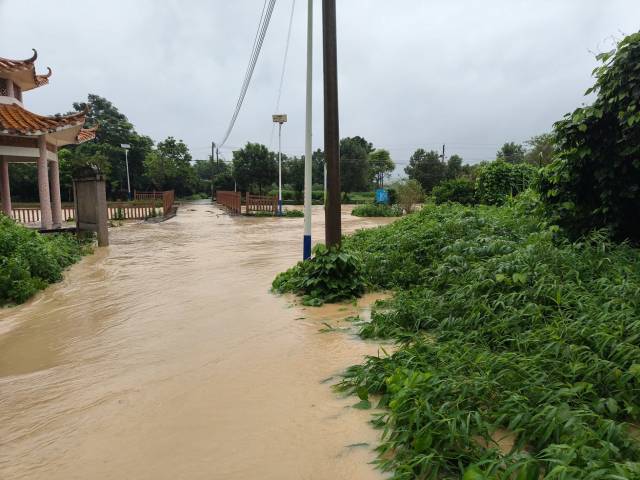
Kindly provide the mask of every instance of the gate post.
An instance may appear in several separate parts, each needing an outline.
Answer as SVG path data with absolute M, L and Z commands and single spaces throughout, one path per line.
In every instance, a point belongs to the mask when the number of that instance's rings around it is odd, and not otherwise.
M 97 233 L 98 246 L 109 246 L 108 233 L 108 215 L 106 197 L 105 176 L 95 171 L 91 171 L 79 177 L 73 179 L 75 211 L 77 232 L 90 231 Z

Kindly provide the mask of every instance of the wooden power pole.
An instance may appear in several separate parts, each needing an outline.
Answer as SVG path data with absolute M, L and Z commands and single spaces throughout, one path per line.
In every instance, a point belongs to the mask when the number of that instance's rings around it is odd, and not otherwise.
M 322 5 L 324 83 L 324 133 L 325 159 L 327 167 L 327 195 L 325 209 L 325 242 L 328 247 L 339 246 L 341 241 L 341 197 L 339 135 L 339 121 L 337 71 L 336 13 L 336 0 L 323 0 Z

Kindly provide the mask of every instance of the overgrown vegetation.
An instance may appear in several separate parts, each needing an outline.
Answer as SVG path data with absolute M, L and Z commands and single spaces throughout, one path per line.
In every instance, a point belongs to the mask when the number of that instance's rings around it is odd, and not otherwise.
M 284 216 L 288 218 L 302 218 L 304 217 L 304 213 L 302 210 L 292 209 L 288 209 L 284 211 Z
M 402 216 L 403 210 L 397 205 L 391 205 L 372 203 L 359 205 L 352 210 L 351 214 L 355 216 L 364 217 L 395 217 Z
M 595 70 L 596 83 L 587 93 L 598 93 L 593 105 L 577 109 L 555 125 L 555 131 L 560 152 L 554 162 L 545 169 L 540 187 L 549 214 L 573 235 L 580 235 L 597 228 L 608 228 L 619 239 L 640 240 L 640 223 L 636 219 L 640 206 L 640 86 L 640 33 L 636 33 L 623 39 L 616 49 L 598 56 L 603 65 Z
M 48 284 L 61 280 L 63 270 L 70 265 L 78 261 L 81 256 L 89 251 L 90 247 L 86 244 L 80 243 L 71 235 L 63 234 L 52 236 L 44 236 L 35 231 L 19 225 L 4 215 L 0 215 L 0 305 L 24 302 L 39 290 L 44 289 Z
M 303 303 L 307 305 L 318 306 L 326 302 L 334 302 L 361 296 L 366 291 L 366 283 L 362 274 L 362 261 L 359 256 L 346 252 L 328 248 L 321 244 L 314 247 L 312 259 L 299 263 L 285 272 L 279 274 L 272 283 L 273 290 L 278 293 L 292 292 L 303 296 Z
M 445 181 L 433 188 L 432 193 L 435 204 L 440 204 L 448 202 L 456 202 L 465 205 L 473 205 L 475 202 L 475 187 L 473 182 L 467 178 L 456 178 Z
M 404 343 L 394 355 L 368 358 L 364 364 L 350 368 L 339 388 L 365 398 L 377 394 L 386 412 L 376 417 L 375 423 L 384 428 L 379 465 L 399 479 L 428 478 L 479 478 L 560 479 L 640 478 L 640 450 L 627 422 L 637 422 L 640 415 L 640 295 L 640 252 L 626 245 L 615 245 L 598 232 L 574 244 L 559 235 L 558 229 L 528 214 L 535 206 L 535 197 L 529 195 L 504 207 L 426 206 L 419 212 L 385 227 L 359 232 L 345 239 L 344 250 L 364 258 L 364 278 L 375 287 L 397 289 L 395 297 L 374 309 L 371 322 L 362 327 L 362 336 L 400 339 Z M 496 439 L 506 433 L 514 438 L 513 449 L 499 450 Z
M 502 205 L 509 197 L 514 196 L 525 190 L 535 181 L 536 175 L 536 168 L 528 164 L 522 163 L 511 163 L 500 159 L 484 165 L 480 168 L 476 182 L 476 187 L 475 196 L 478 202 L 489 205 Z

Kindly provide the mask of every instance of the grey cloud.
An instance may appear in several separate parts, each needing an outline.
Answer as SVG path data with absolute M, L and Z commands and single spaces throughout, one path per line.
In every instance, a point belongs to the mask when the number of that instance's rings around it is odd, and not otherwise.
M 495 1 L 338 0 L 339 79 L 341 135 L 363 135 L 375 145 L 389 148 L 396 162 L 405 163 L 415 147 L 438 148 L 446 141 L 449 153 L 460 153 L 469 163 L 491 158 L 502 141 L 521 141 L 551 128 L 553 122 L 585 101 L 582 94 L 592 82 L 590 75 L 596 64 L 593 52 L 610 48 L 611 37 L 635 31 L 640 13 L 640 3 L 633 0 Z M 89 92 L 106 96 L 122 110 L 141 132 L 159 140 L 171 134 L 187 141 L 196 157 L 206 157 L 210 143 L 223 135 L 237 98 L 263 1 L 259 0 L 217 1 L 115 1 L 105 2 L 0 0 L 0 56 L 22 58 L 34 47 L 39 50 L 41 69 L 50 64 L 54 71 L 50 85 L 27 94 L 26 106 L 39 113 L 66 111 Z M 269 144 L 291 0 L 279 0 L 253 80 L 228 147 L 236 147 L 250 140 Z M 300 155 L 304 146 L 305 0 L 297 0 L 288 66 L 280 110 L 290 115 L 283 133 L 284 151 Z M 320 1 L 316 2 L 314 81 L 314 147 L 322 146 L 322 83 Z

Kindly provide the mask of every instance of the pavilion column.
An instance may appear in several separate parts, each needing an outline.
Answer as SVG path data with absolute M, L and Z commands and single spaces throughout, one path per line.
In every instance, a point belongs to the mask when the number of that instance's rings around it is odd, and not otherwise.
M 50 164 L 50 182 L 51 198 L 52 220 L 53 228 L 60 228 L 62 223 L 62 215 L 61 198 L 59 174 L 59 161 L 52 161 Z
M 2 205 L 2 209 L 5 214 L 11 218 L 12 216 L 12 210 L 10 189 L 9 172 L 9 163 L 6 158 L 0 156 L 0 184 Z
M 41 215 L 41 227 L 44 229 L 52 229 L 52 215 L 50 195 L 48 168 L 46 140 L 45 134 L 43 135 L 38 137 L 39 156 L 37 164 L 38 178 L 38 186 Z

